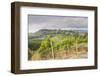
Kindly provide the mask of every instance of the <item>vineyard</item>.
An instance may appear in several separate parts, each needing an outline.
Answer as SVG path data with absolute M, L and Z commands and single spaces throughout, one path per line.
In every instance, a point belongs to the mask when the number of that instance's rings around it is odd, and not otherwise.
M 88 35 L 86 31 L 85 32 L 77 31 L 72 31 L 56 30 L 41 30 L 43 31 L 36 32 L 34 36 L 34 34 L 30 36 L 29 35 L 28 48 L 28 60 L 43 60 L 58 59 L 72 59 L 79 58 L 77 59 L 82 58 L 87 58 L 88 46 L 87 48 L 88 42 Z

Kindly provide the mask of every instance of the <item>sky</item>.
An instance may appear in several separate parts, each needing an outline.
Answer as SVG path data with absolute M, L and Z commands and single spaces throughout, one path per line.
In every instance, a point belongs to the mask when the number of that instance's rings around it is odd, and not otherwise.
M 88 17 L 80 17 L 76 16 L 78 17 L 72 16 L 56 16 L 50 15 L 52 16 L 48 15 L 28 15 L 28 26 L 29 30 L 28 28 L 29 33 L 33 33 L 41 29 L 55 29 L 70 30 L 87 30 L 88 28 Z

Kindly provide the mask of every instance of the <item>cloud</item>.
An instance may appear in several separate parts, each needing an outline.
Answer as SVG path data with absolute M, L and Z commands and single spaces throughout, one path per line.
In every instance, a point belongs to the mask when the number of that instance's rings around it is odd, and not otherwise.
M 88 28 L 88 18 L 86 17 L 81 17 L 67 16 L 52 16 L 48 15 L 50 16 L 44 15 L 29 15 L 28 20 L 29 18 L 29 23 L 28 21 L 29 25 L 28 23 L 29 28 L 29 32 L 35 32 L 39 30 L 40 29 L 58 29 L 61 28 L 59 29 L 67 28 L 65 29 L 73 28 L 71 29 L 77 28 L 77 29 L 81 28 L 86 29 Z

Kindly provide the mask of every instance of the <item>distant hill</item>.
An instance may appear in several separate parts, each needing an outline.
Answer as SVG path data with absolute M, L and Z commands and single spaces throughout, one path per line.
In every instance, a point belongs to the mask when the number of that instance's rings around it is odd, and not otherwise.
M 53 29 L 40 29 L 40 30 L 34 33 L 29 33 L 29 38 L 42 38 L 47 35 L 49 35 L 53 36 L 57 34 L 66 34 L 78 32 L 79 33 L 85 33 L 86 32 L 87 33 L 89 31 L 85 30 L 63 30 L 57 29 L 59 30 Z

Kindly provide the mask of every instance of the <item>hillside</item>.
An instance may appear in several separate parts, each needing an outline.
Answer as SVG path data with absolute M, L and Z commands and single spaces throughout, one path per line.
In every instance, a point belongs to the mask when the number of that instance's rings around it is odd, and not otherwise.
M 29 38 L 43 38 L 47 35 L 55 36 L 57 34 L 65 34 L 65 35 L 69 34 L 73 34 L 77 32 L 78 33 L 82 34 L 83 33 L 87 33 L 87 30 L 63 30 L 57 29 L 59 30 L 53 29 L 40 29 L 40 30 L 34 33 L 29 33 Z

